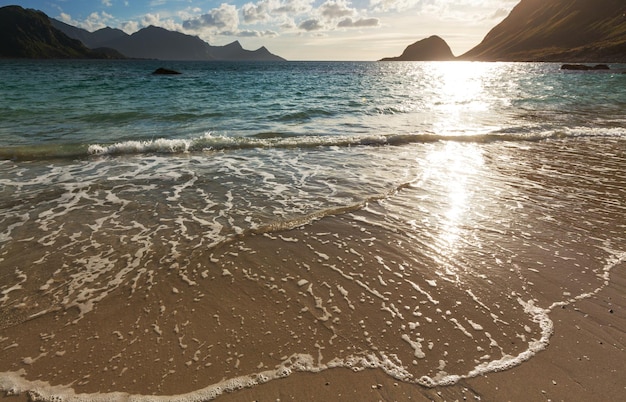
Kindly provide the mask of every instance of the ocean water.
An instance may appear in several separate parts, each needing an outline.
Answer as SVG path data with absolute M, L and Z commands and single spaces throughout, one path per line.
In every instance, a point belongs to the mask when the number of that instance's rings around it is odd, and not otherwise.
M 549 312 L 595 294 L 610 283 L 611 269 L 624 269 L 626 259 L 626 77 L 618 64 L 609 72 L 562 72 L 556 63 L 393 63 L 371 62 L 197 63 L 141 61 L 1 61 L 0 66 L 0 346 L 0 389 L 11 393 L 28 392 L 43 400 L 173 399 L 204 400 L 303 371 L 315 373 L 339 367 L 379 370 L 418 387 L 452 384 L 465 378 L 520 365 L 548 346 L 554 329 Z M 162 65 L 183 72 L 177 76 L 154 76 L 149 73 Z

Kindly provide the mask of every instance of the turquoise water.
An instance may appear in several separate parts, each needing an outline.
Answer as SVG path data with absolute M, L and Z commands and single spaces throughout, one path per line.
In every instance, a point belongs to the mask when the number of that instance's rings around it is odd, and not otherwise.
M 184 73 L 179 76 L 154 76 L 149 73 L 163 63 L 156 62 L 51 61 L 31 62 L 5 62 L 0 65 L 2 76 L 0 110 L 2 117 L 0 144 L 3 148 L 19 146 L 36 147 L 107 145 L 128 141 L 183 140 L 197 150 L 220 145 L 218 138 L 274 139 L 273 144 L 285 138 L 293 144 L 293 137 L 330 142 L 329 135 L 338 143 L 374 140 L 383 142 L 399 136 L 410 136 L 407 140 L 416 141 L 449 135 L 539 138 L 561 135 L 604 135 L 624 126 L 624 76 L 617 73 L 562 73 L 556 64 L 446 63 L 172 63 L 167 65 Z
M 315 62 L 255 63 L 167 63 L 151 61 L 1 61 L 0 66 L 0 346 L 0 388 L 14 392 L 36 390 L 45 399 L 81 392 L 96 400 L 187 393 L 200 401 L 302 371 L 315 373 L 336 367 L 373 368 L 419 387 L 442 385 L 520 364 L 548 346 L 553 329 L 550 311 L 595 294 L 610 282 L 610 271 L 626 262 L 626 77 L 620 70 L 599 73 L 561 72 L 557 64 L 507 63 L 337 63 Z M 182 76 L 152 76 L 158 66 L 178 69 Z

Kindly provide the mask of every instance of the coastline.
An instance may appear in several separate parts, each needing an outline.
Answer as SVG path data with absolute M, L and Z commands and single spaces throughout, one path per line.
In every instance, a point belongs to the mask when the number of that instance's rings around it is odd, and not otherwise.
M 317 401 L 340 400 L 381 401 L 443 401 L 466 400 L 499 401 L 563 401 L 618 400 L 626 391 L 626 375 L 623 370 L 623 363 L 626 359 L 626 296 L 626 263 L 622 262 L 613 268 L 610 274 L 610 283 L 596 294 L 562 307 L 556 307 L 549 313 L 555 327 L 549 346 L 529 360 L 511 369 L 462 380 L 455 385 L 427 388 L 395 380 L 378 369 L 369 369 L 357 373 L 345 368 L 328 369 L 319 373 L 294 373 L 288 377 L 232 393 L 225 393 L 214 400 L 222 402 L 259 401 Z M 0 395 L 0 400 L 11 402 L 30 401 L 29 396 L 23 394 L 15 396 Z
M 622 263 L 612 269 L 610 284 L 595 295 L 562 308 L 557 307 L 549 314 L 555 326 L 549 346 L 529 360 L 511 369 L 463 380 L 455 385 L 430 389 L 400 382 L 386 375 L 381 370 L 370 370 L 354 373 L 346 369 L 331 369 L 318 374 L 296 373 L 287 378 L 273 381 L 253 388 L 223 395 L 215 400 L 222 402 L 265 401 L 324 401 L 335 400 L 386 401 L 451 401 L 460 400 L 505 401 L 566 401 L 571 402 L 597 400 L 616 401 L 626 393 L 626 374 L 623 370 L 626 359 L 626 297 L 626 263 Z

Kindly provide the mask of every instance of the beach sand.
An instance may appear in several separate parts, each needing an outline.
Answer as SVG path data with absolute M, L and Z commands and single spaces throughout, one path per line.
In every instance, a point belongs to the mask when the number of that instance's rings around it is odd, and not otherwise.
M 429 389 L 396 381 L 378 370 L 368 370 L 357 373 L 344 369 L 329 370 L 318 374 L 297 374 L 253 388 L 222 396 L 217 400 L 228 402 L 251 401 L 328 401 L 341 400 L 350 401 L 520 401 L 561 401 L 576 402 L 625 400 L 626 387 L 626 263 L 612 269 L 610 285 L 591 298 L 579 301 L 572 305 L 555 309 L 550 315 L 554 323 L 554 332 L 548 348 L 521 365 L 511 369 L 466 380 L 452 386 Z
M 509 184 L 488 172 L 477 173 L 470 192 L 457 192 L 464 187 L 443 175 L 454 187 L 443 192 L 427 191 L 430 185 L 406 186 L 381 201 L 311 219 L 239 234 L 213 248 L 196 242 L 203 228 L 192 225 L 179 237 L 167 219 L 157 237 L 145 226 L 127 227 L 121 237 L 101 228 L 89 237 L 89 244 L 107 245 L 107 253 L 94 253 L 78 242 L 42 258 L 25 242 L 10 242 L 6 247 L 5 265 L 25 268 L 6 275 L 15 284 L 10 303 L 0 313 L 0 369 L 6 390 L 15 382 L 24 391 L 38 386 L 51 395 L 83 394 L 86 401 L 99 393 L 120 392 L 108 400 L 131 395 L 192 395 L 196 401 L 216 394 L 219 401 L 407 401 L 411 400 L 552 401 L 621 401 L 626 393 L 626 264 L 621 175 L 610 169 L 581 181 L 580 176 L 531 167 L 528 182 Z M 149 209 L 135 219 L 147 222 L 166 213 Z M 425 383 L 447 384 L 458 378 L 456 384 L 426 388 Z M 16 233 L 17 238 L 38 238 L 34 233 Z M 70 226 L 82 219 L 73 219 L 64 230 L 79 233 Z M 24 394 L 8 400 L 26 400 Z
M 548 348 L 522 364 L 511 369 L 463 380 L 452 386 L 428 388 L 395 380 L 376 368 L 356 373 L 344 368 L 326 370 L 319 373 L 294 373 L 288 377 L 220 396 L 215 400 L 228 402 L 247 401 L 330 401 L 341 400 L 350 401 L 511 401 L 621 401 L 626 393 L 626 330 L 626 265 L 622 263 L 613 268 L 609 285 L 593 296 L 552 311 L 550 316 L 554 323 L 554 332 Z M 26 394 L 15 396 L 2 396 L 3 401 L 25 401 L 30 400 Z

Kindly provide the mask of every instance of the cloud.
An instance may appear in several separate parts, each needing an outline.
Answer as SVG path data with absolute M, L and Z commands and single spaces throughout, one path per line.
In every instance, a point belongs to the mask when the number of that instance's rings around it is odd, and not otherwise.
M 142 27 L 151 26 L 149 25 L 161 27 L 173 31 L 182 31 L 182 25 L 176 22 L 172 19 L 165 19 L 164 21 L 159 13 L 153 14 L 149 13 L 144 15 L 139 25 Z M 132 27 L 131 23 L 125 23 L 128 28 Z M 125 28 L 123 30 L 127 32 Z
M 102 5 L 106 7 L 111 7 L 112 5 L 112 4 L 111 0 L 101 0 Z
M 199 31 L 206 30 L 215 31 L 221 33 L 229 33 L 236 32 L 238 28 L 239 22 L 238 10 L 235 6 L 223 3 L 219 7 L 211 10 L 207 13 L 195 19 L 187 20 L 183 22 L 183 27 L 188 30 Z
M 304 21 L 298 25 L 298 28 L 308 31 L 315 31 L 324 29 L 324 26 L 319 20 L 315 19 L 309 19 Z
M 313 0 L 288 0 L 280 2 L 278 6 L 272 9 L 272 13 L 281 14 L 295 15 L 299 15 L 307 13 L 311 11 L 313 7 L 312 6 Z
M 499 7 L 510 10 L 515 4 L 519 3 L 519 0 L 369 0 L 369 9 L 373 11 L 382 12 L 415 10 L 421 14 L 440 15 L 448 13 L 459 13 L 463 14 L 471 10 L 488 10 L 490 11 Z
M 92 32 L 100 29 L 110 25 L 114 20 L 113 16 L 105 12 L 94 12 L 90 14 L 87 18 L 82 21 L 78 21 L 73 19 L 69 14 L 61 12 L 58 18 L 62 21 L 66 23 L 86 30 Z
M 57 18 L 61 21 L 66 23 L 69 24 L 75 23 L 75 21 L 73 21 L 70 15 L 62 12 Z
M 138 31 L 139 29 L 139 23 L 135 21 L 126 21 L 128 22 L 123 22 L 120 26 L 121 29 L 125 32 L 129 34 L 131 34 Z
M 270 19 L 270 15 L 271 7 L 267 1 L 262 1 L 256 4 L 251 3 L 247 3 L 242 6 L 241 11 L 243 16 L 244 22 L 248 23 L 252 23 L 261 21 L 265 21 Z
M 510 9 L 499 8 L 489 17 L 486 19 L 493 19 L 497 20 L 502 19 L 510 14 Z
M 239 31 L 236 36 L 245 37 L 275 37 L 279 36 L 277 32 L 269 30 L 263 31 L 249 30 L 245 30 L 243 31 Z
M 361 18 L 355 21 L 348 17 L 340 21 L 337 25 L 337 27 L 342 28 L 352 28 L 371 27 L 375 27 L 379 26 L 379 22 L 380 22 L 378 18 Z
M 356 13 L 354 9 L 349 7 L 347 3 L 343 0 L 331 0 L 322 4 L 319 8 L 321 15 L 329 19 L 334 19 L 343 17 L 350 16 Z
M 370 8 L 374 11 L 382 12 L 395 11 L 405 11 L 414 8 L 423 3 L 423 0 L 370 0 Z

